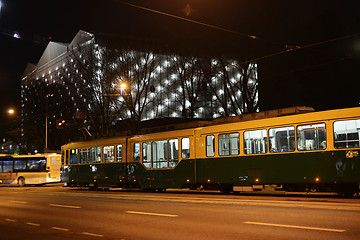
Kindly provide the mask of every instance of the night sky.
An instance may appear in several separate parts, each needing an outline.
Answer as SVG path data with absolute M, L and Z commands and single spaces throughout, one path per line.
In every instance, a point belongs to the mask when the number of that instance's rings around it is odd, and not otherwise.
M 7 108 L 12 106 L 19 110 L 20 104 L 20 78 L 28 62 L 37 63 L 49 40 L 57 42 L 70 42 L 79 29 L 96 33 L 129 35 L 138 38 L 145 38 L 159 40 L 174 46 L 187 46 L 192 47 L 203 46 L 218 52 L 233 53 L 250 58 L 259 58 L 297 46 L 301 47 L 330 40 L 333 41 L 284 53 L 273 57 L 267 57 L 259 61 L 260 107 L 265 110 L 298 105 L 312 106 L 319 110 L 355 106 L 359 106 L 360 98 L 360 9 L 358 1 L 322 0 L 281 0 L 173 0 L 169 1 L 157 0 L 122 0 L 130 3 L 231 30 L 235 33 L 219 30 L 126 5 L 114 0 L 49 0 L 45 1 L 29 0 L 0 0 L 2 4 L 0 19 L 0 96 L 1 122 L 8 120 L 4 113 Z M 11 37 L 17 31 L 22 38 L 18 39 Z M 257 36 L 255 40 L 247 36 Z

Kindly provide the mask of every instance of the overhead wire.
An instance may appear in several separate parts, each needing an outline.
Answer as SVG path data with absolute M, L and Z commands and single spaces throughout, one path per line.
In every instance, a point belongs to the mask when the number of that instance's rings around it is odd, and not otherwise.
M 230 33 L 240 36 L 246 37 L 254 40 L 258 40 L 266 42 L 270 42 L 256 36 L 238 32 L 233 30 L 221 27 L 190 19 L 182 17 L 176 15 L 145 7 L 125 2 L 118 0 L 112 0 L 115 2 L 125 5 L 140 9 L 158 14 L 170 17 L 189 22 L 207 27 Z M 239 65 L 257 61 L 276 56 L 293 51 L 312 47 L 325 44 L 354 37 L 360 36 L 360 33 L 356 33 L 340 37 L 332 39 L 323 41 L 302 46 L 296 45 L 282 45 L 285 50 L 280 51 L 276 52 L 263 56 L 255 58 L 239 63 Z M 274 44 L 276 43 L 271 42 Z

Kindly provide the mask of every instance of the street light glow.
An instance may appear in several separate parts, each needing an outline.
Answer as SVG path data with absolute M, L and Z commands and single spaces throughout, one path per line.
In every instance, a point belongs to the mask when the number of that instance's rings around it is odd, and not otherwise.
M 9 109 L 8 112 L 11 116 L 12 115 L 15 113 L 15 110 L 13 109 Z

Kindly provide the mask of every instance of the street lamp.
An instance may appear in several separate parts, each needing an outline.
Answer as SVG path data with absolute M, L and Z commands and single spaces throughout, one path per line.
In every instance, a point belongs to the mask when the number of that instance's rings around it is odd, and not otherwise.
M 7 111 L 9 115 L 14 115 L 15 111 L 15 110 L 11 108 L 12 109 L 8 109 L 8 111 Z
M 126 83 L 122 83 L 121 85 L 120 83 L 120 95 L 125 95 L 126 92 L 124 91 L 128 88 L 127 87 Z

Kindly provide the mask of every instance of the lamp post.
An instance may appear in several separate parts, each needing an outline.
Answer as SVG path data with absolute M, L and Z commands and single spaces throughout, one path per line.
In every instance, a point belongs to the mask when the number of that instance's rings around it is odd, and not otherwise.
M 44 152 L 47 152 L 48 150 L 48 98 L 53 96 L 53 94 L 47 94 L 46 97 L 46 106 L 45 113 L 46 111 L 45 118 L 46 118 L 45 121 L 46 125 L 45 123 L 45 147 Z
M 1 0 L 0 1 L 0 28 L 1 26 L 1 14 L 2 4 Z

